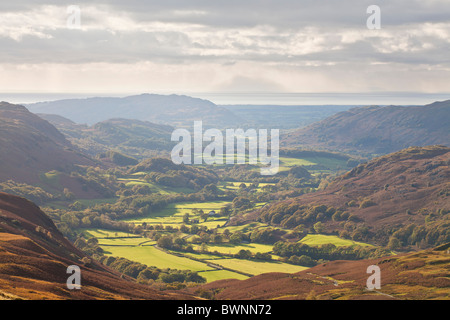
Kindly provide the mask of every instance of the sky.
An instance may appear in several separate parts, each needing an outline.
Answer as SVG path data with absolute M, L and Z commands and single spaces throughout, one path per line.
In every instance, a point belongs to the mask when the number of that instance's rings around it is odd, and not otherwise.
M 18 93 L 27 92 L 94 93 L 187 93 L 191 92 L 218 93 L 366 93 L 386 92 L 449 93 L 450 78 L 450 0 L 444 0 L 369 0 L 305 0 L 237 0 L 93 1 L 17 1 L 1 1 L 0 8 L 0 91 Z M 371 4 L 380 7 L 380 29 L 369 29 L 366 21 L 373 15 L 366 11 Z

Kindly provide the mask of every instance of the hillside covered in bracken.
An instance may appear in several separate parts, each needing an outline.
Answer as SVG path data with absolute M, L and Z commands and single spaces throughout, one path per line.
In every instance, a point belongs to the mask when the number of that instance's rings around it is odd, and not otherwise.
M 354 261 L 334 261 L 294 274 L 272 273 L 265 274 L 246 280 L 219 281 L 208 284 L 196 290 L 204 295 L 220 300 L 234 299 L 241 300 L 378 300 L 410 300 L 433 299 L 448 299 L 450 295 L 450 255 L 449 251 L 450 243 L 439 247 L 414 253 L 368 260 Z M 375 264 L 380 267 L 381 281 L 381 288 L 372 291 L 367 289 L 366 284 L 368 278 L 367 267 Z
M 320 226 L 321 232 L 339 235 L 344 238 L 387 246 L 393 249 L 423 248 L 430 247 L 450 241 L 450 223 L 447 216 L 450 211 L 449 193 L 450 189 L 450 148 L 442 146 L 421 147 L 411 148 L 374 159 L 357 167 L 332 181 L 322 190 L 277 202 L 250 213 L 236 216 L 232 223 L 238 225 L 248 221 L 259 221 L 291 229 L 299 227 L 303 230 L 315 232 Z
M 3 180 L 13 177 L 15 181 L 21 182 L 34 183 L 39 181 L 39 173 L 49 171 L 58 168 L 66 171 L 72 169 L 74 165 L 95 165 L 94 161 L 76 150 L 66 138 L 53 125 L 30 112 L 23 106 L 0 102 L 0 150 L 9 150 L 0 154 L 0 161 L 2 165 L 0 169 L 0 179 Z
M 163 293 L 154 290 L 147 286 L 137 284 L 89 258 L 83 253 L 72 245 L 57 229 L 51 220 L 35 205 L 25 199 L 3 193 L 0 193 L 0 299 L 128 299 L 189 299 L 190 296 L 167 291 Z M 69 276 L 66 272 L 69 265 L 76 265 L 81 266 L 81 280 L 82 290 L 69 290 L 65 284 Z

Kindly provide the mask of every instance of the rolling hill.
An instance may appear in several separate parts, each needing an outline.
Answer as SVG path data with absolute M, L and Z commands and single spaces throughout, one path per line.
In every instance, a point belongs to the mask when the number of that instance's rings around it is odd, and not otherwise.
M 93 157 L 99 154 L 114 150 L 136 158 L 137 159 L 142 159 L 157 155 L 164 152 L 168 153 L 172 148 L 174 143 L 170 141 L 174 128 L 167 125 L 157 124 L 146 121 L 127 119 L 111 119 L 100 122 L 90 126 L 77 124 L 68 119 L 57 115 L 39 114 L 37 115 L 53 124 L 60 132 L 64 134 L 69 141 L 85 153 Z
M 17 181 L 31 184 L 40 183 L 40 174 L 53 170 L 57 170 L 69 173 L 77 165 L 96 165 L 97 163 L 92 159 L 78 151 L 53 125 L 30 112 L 23 106 L 10 104 L 6 102 L 0 102 L 0 109 L 0 181 L 4 181 L 10 179 Z
M 120 98 L 99 97 L 84 99 L 71 99 L 37 103 L 26 105 L 31 111 L 37 113 L 54 114 L 62 116 L 80 124 L 85 124 L 92 125 L 96 123 L 115 118 L 136 119 L 174 126 L 192 126 L 194 120 L 203 120 L 205 126 L 214 127 L 219 127 L 232 124 L 236 122 L 237 118 L 232 112 L 224 108 L 220 107 L 209 101 L 186 96 L 172 95 L 143 94 L 139 95 Z
M 277 202 L 251 213 L 234 217 L 232 224 L 240 224 L 246 221 L 261 221 L 290 228 L 302 225 L 312 229 L 313 225 L 318 222 L 323 223 L 323 232 L 342 236 L 385 246 L 390 245 L 397 249 L 412 247 L 430 247 L 450 241 L 450 224 L 448 220 L 450 209 L 449 191 L 450 187 L 450 148 L 442 146 L 430 146 L 410 148 L 374 159 L 357 167 L 332 181 L 322 190 Z
M 449 274 L 450 256 L 449 251 L 450 243 L 436 248 L 413 253 L 370 260 L 350 261 L 332 261 L 295 274 L 275 273 L 269 273 L 256 276 L 246 280 L 223 280 L 204 285 L 198 290 L 218 300 L 234 299 L 239 300 L 294 300 L 298 299 L 307 300 L 411 300 L 434 299 L 448 299 L 450 295 L 450 281 Z M 366 289 L 366 281 L 370 275 L 366 272 L 369 265 L 376 265 L 380 267 L 381 275 L 381 288 L 370 291 Z
M 123 299 L 190 299 L 190 296 L 167 291 L 162 293 L 152 289 L 148 286 L 140 285 L 96 262 L 88 258 L 71 244 L 57 229 L 51 220 L 37 206 L 25 199 L 0 192 L 0 299 Z M 69 290 L 65 284 L 69 276 L 66 272 L 69 265 L 78 265 L 81 269 L 81 290 Z
M 282 142 L 283 146 L 305 146 L 343 152 L 350 152 L 360 154 L 385 154 L 413 146 L 442 145 L 449 146 L 450 138 L 449 124 L 450 120 L 450 100 L 438 102 L 423 106 L 374 106 L 353 108 L 347 111 L 341 112 L 325 119 L 290 133 L 286 135 Z

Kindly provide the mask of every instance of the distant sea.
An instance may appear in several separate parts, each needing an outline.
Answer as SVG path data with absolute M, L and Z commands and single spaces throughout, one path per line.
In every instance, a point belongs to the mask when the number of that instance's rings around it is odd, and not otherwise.
M 306 105 L 310 106 L 317 105 L 425 105 L 437 101 L 450 100 L 450 93 L 341 93 L 207 93 L 185 92 L 176 92 L 172 93 L 166 92 L 154 92 L 160 94 L 173 94 L 186 95 L 209 100 L 218 105 Z M 0 101 L 5 101 L 18 104 L 28 104 L 36 102 L 50 101 L 66 99 L 79 99 L 95 97 L 122 97 L 139 94 L 140 93 L 0 93 Z

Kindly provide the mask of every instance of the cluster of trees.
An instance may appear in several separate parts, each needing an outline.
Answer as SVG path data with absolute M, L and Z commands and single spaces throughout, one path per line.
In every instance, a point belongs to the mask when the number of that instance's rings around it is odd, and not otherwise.
M 132 261 L 125 258 L 108 256 L 102 255 L 104 256 L 98 257 L 98 261 L 123 274 L 131 277 L 137 279 L 138 282 L 146 284 L 153 282 L 160 282 L 168 284 L 179 283 L 205 283 L 206 279 L 202 277 L 196 272 L 188 270 L 166 269 L 162 269 L 152 266 L 148 266 L 144 264 Z
M 233 256 L 236 258 L 250 260 L 257 260 L 268 261 L 272 260 L 272 257 L 270 253 L 264 253 L 258 252 L 254 254 L 249 250 L 245 250 L 243 249 Z
M 97 228 L 110 230 L 114 230 L 133 233 L 136 229 L 135 225 L 125 222 L 115 220 L 110 216 L 96 212 L 89 208 L 83 211 L 79 211 L 45 208 L 45 212 L 52 219 L 59 230 L 68 238 L 74 241 L 77 236 L 76 229 L 81 228 Z
M 273 244 L 278 241 L 285 232 L 282 231 L 278 229 L 269 228 L 265 228 L 260 230 L 257 229 L 251 232 L 250 237 L 251 242 L 257 243 L 268 244 Z
M 78 179 L 84 192 L 92 192 L 93 191 L 105 198 L 109 198 L 114 197 L 116 192 L 118 189 L 115 176 L 112 175 L 110 171 L 103 170 L 97 167 L 78 167 L 76 171 L 71 172 L 71 177 Z
M 99 243 L 97 238 L 90 238 L 86 240 L 84 237 L 78 236 L 74 242 L 74 246 L 81 250 L 85 253 L 90 256 L 102 256 L 104 253 L 103 249 L 99 246 Z
M 362 247 L 360 246 L 338 247 L 333 244 L 328 244 L 317 247 L 316 246 L 312 247 L 302 243 L 292 243 L 281 241 L 279 241 L 274 245 L 273 250 L 274 254 L 286 258 L 286 261 L 298 264 L 305 263 L 304 266 L 310 266 L 319 262 L 333 260 L 351 260 L 368 259 L 386 256 L 390 254 L 389 250 L 376 247 Z
M 435 221 L 430 221 L 424 225 L 410 224 L 396 229 L 389 238 L 387 246 L 392 250 L 396 250 L 410 246 L 415 246 L 422 249 L 436 246 L 450 242 L 450 222 L 446 219 L 438 219 Z M 436 214 L 436 216 L 440 215 L 445 216 L 449 212 L 446 210 L 439 210 Z
M 166 269 L 161 269 L 136 262 L 123 258 L 108 256 L 105 255 L 103 250 L 98 243 L 98 239 L 94 237 L 87 239 L 79 235 L 75 240 L 74 245 L 85 253 L 101 263 L 102 263 L 123 274 L 136 279 L 142 283 L 149 283 L 151 280 L 164 283 L 187 283 L 191 282 L 198 283 L 203 283 L 207 280 L 197 274 L 199 273 L 188 270 Z M 157 243 L 160 244 L 167 240 L 167 237 L 163 236 Z
M 302 205 L 294 201 L 284 201 L 272 205 L 262 209 L 260 217 L 261 221 L 274 225 L 279 225 L 285 228 L 294 228 L 301 224 L 310 225 L 310 226 L 317 222 L 324 222 L 328 220 L 342 221 L 349 218 L 349 214 L 335 208 L 324 205 L 316 205 L 314 206 Z
M 104 161 L 108 161 L 113 163 L 119 166 L 128 166 L 137 165 L 138 161 L 134 158 L 130 156 L 124 154 L 117 151 L 110 150 L 105 152 L 100 153 L 95 157 L 98 159 Z
M 228 167 L 225 169 L 217 170 L 222 180 L 237 182 L 238 181 L 251 181 L 249 189 L 251 189 L 251 184 L 264 183 L 271 183 L 276 184 L 267 189 L 272 189 L 271 192 L 276 191 L 291 190 L 294 188 L 317 188 L 325 175 L 313 176 L 310 173 L 304 166 L 295 166 L 286 171 L 282 171 L 273 176 L 263 176 L 259 174 L 256 166 L 249 165 L 245 164 L 246 165 L 235 165 Z
M 177 187 L 190 188 L 196 190 L 200 190 L 207 185 L 213 184 L 217 184 L 219 178 L 215 172 L 207 168 L 195 166 L 175 165 L 170 159 L 162 158 L 154 158 L 145 160 L 135 166 L 130 168 L 129 173 L 144 172 L 150 172 L 145 178 L 147 181 L 170 187 Z
M 0 191 L 18 196 L 23 197 L 37 204 L 37 205 L 41 205 L 47 202 L 54 200 L 55 197 L 51 194 L 39 187 L 32 186 L 24 183 L 19 183 L 12 180 L 8 180 L 0 183 Z

